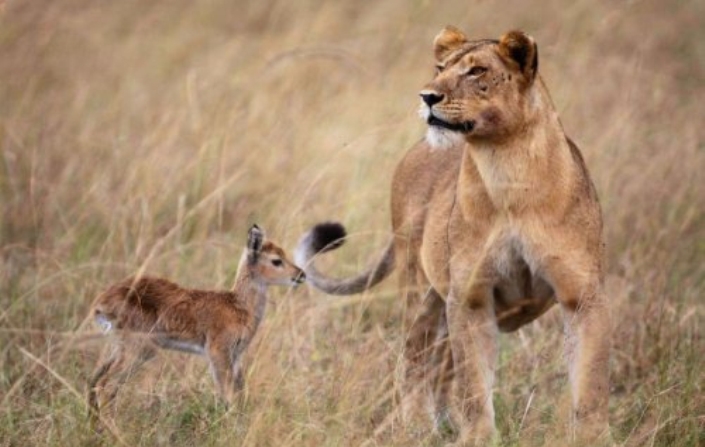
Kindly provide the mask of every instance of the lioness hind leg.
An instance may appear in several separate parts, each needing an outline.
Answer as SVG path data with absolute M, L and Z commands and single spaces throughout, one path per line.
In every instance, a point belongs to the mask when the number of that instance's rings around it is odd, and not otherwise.
M 453 378 L 453 361 L 448 334 L 448 329 L 445 308 L 444 308 L 439 318 L 436 340 L 434 344 L 432 357 L 430 362 L 433 368 L 430 380 L 432 388 L 432 406 L 434 413 L 433 418 L 436 431 L 441 434 L 448 434 L 454 432 L 456 428 L 451 416 L 449 397 L 452 388 Z
M 438 366 L 431 363 L 436 358 L 435 354 L 439 337 L 439 323 L 444 313 L 444 304 L 442 299 L 434 290 L 430 290 L 421 304 L 420 311 L 412 321 L 406 341 L 404 353 L 404 367 L 401 391 L 402 395 L 402 415 L 406 422 L 409 423 L 420 416 L 419 411 L 428 403 L 433 403 L 435 399 L 431 398 L 438 382 Z M 429 413 L 433 414 L 433 419 L 437 418 L 437 408 L 431 408 Z

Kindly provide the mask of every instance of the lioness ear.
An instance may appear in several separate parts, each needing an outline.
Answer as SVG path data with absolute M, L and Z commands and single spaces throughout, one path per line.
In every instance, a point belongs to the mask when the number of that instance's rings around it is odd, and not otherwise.
M 458 29 L 452 26 L 447 26 L 434 38 L 434 53 L 437 60 L 441 61 L 450 54 L 468 41 L 466 36 Z
M 510 31 L 501 37 L 499 43 L 499 48 L 500 54 L 506 58 L 511 60 L 518 64 L 519 69 L 530 83 L 534 81 L 538 68 L 538 51 L 537 46 L 533 38 L 521 31 Z

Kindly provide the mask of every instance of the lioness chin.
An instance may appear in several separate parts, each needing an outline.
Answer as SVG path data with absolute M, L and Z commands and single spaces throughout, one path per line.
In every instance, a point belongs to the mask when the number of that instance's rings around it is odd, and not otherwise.
M 319 272 L 310 261 L 316 253 L 339 246 L 345 230 L 338 224 L 319 224 L 303 237 L 297 250 L 297 264 L 305 268 L 310 284 L 330 294 L 360 293 L 382 280 L 398 265 L 402 299 L 421 302 L 421 310 L 411 324 L 406 342 L 402 409 L 406 415 L 417 410 L 418 397 L 429 397 L 435 422 L 442 425 L 455 413 L 460 431 L 459 443 L 485 445 L 495 432 L 492 392 L 496 368 L 498 331 L 513 331 L 537 318 L 557 302 L 562 308 L 566 336 L 565 345 L 573 402 L 572 433 L 588 444 L 608 435 L 608 368 L 610 329 L 607 301 L 603 291 L 603 248 L 601 212 L 596 192 L 578 148 L 565 134 L 546 87 L 538 74 L 538 49 L 532 37 L 515 30 L 496 40 L 470 40 L 454 27 L 446 27 L 435 39 L 436 76 L 421 90 L 422 114 L 428 125 L 427 139 L 412 147 L 396 168 L 392 183 L 391 207 L 393 238 L 379 262 L 353 278 L 333 279 Z M 451 382 L 455 381 L 455 399 L 450 399 Z

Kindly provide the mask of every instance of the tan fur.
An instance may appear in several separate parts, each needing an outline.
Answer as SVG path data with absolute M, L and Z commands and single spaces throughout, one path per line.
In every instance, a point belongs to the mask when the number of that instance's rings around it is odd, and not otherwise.
M 460 415 L 460 444 L 485 445 L 495 432 L 492 398 L 497 351 L 497 331 L 513 331 L 543 314 L 557 301 L 561 306 L 565 320 L 566 354 L 573 397 L 574 426 L 578 438 L 589 443 L 603 436 L 608 438 L 608 367 L 610 327 L 606 298 L 603 293 L 603 252 L 601 211 L 594 188 L 579 150 L 564 132 L 549 95 L 538 73 L 538 50 L 532 38 L 516 30 L 498 40 L 469 41 L 455 28 L 444 29 L 435 40 L 438 74 L 422 91 L 422 113 L 429 123 L 429 138 L 413 147 L 396 168 L 392 184 L 392 225 L 395 237 L 383 260 L 357 278 L 362 282 L 387 276 L 395 262 L 399 265 L 402 294 L 410 301 L 422 300 L 422 309 L 410 328 L 406 346 L 405 414 L 412 414 L 419 408 L 414 396 L 430 395 L 436 424 L 448 422 L 450 381 L 455 379 L 455 412 Z M 335 291 L 335 281 L 315 271 L 310 281 L 315 287 L 325 283 L 324 291 Z M 451 134 L 458 142 L 444 148 L 433 148 L 439 134 Z M 305 237 L 296 252 L 309 255 Z M 311 256 L 301 256 L 300 266 L 311 262 Z M 348 284 L 348 290 L 365 289 Z
M 114 332 L 112 352 L 97 368 L 89 384 L 88 397 L 92 418 L 97 418 L 101 407 L 113 400 L 121 385 L 160 349 L 169 349 L 204 355 L 208 358 L 212 374 L 221 396 L 229 403 L 244 384 L 241 362 L 242 355 L 255 334 L 264 313 L 267 298 L 266 287 L 273 284 L 294 285 L 304 281 L 305 274 L 289 260 L 282 249 L 270 241 L 264 241 L 262 232 L 255 226 L 249 232 L 248 246 L 242 254 L 233 289 L 229 291 L 212 291 L 187 289 L 165 279 L 150 277 L 130 278 L 110 287 L 98 297 L 91 311 L 96 321 L 107 332 Z

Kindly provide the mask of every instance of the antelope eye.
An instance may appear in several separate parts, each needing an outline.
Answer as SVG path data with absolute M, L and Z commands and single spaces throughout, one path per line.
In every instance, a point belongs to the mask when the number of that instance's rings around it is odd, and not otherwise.
M 485 73 L 488 69 L 485 67 L 479 66 L 475 66 L 468 70 L 467 75 L 472 77 L 476 77 L 481 75 Z
M 441 73 L 444 69 L 445 67 L 443 65 L 437 64 L 439 65 L 435 65 L 435 71 L 436 75 Z
M 271 261 L 272 265 L 273 265 L 277 267 L 281 267 L 283 265 L 283 261 L 280 259 L 274 259 Z

